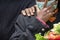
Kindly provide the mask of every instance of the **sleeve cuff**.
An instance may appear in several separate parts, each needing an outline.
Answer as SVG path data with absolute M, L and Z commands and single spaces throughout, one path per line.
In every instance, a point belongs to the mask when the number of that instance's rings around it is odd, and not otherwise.
M 49 26 L 42 20 L 38 17 L 35 18 L 42 23 L 42 24 L 46 26 L 46 28 L 49 28 Z

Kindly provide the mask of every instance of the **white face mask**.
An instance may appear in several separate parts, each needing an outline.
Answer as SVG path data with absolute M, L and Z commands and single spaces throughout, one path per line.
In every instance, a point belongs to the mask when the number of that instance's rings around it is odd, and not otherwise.
M 42 9 L 44 7 L 44 3 L 46 2 L 39 2 L 37 1 L 36 3 L 39 9 Z M 50 0 L 52 1 L 48 1 L 47 6 L 48 6 L 53 2 L 56 0 Z M 54 5 L 53 4 L 53 8 L 55 8 L 56 10 L 57 5 L 58 4 Z

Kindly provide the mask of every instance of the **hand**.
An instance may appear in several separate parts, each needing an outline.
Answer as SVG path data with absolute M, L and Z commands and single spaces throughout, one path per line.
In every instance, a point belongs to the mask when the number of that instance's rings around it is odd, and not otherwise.
M 29 8 L 25 8 L 27 9 L 21 11 L 23 15 L 31 16 L 34 15 L 35 10 L 34 6 L 33 6 Z
M 35 9 L 35 5 L 29 8 L 27 8 L 21 11 L 23 15 L 31 16 L 35 14 L 33 13 L 36 12 Z M 45 3 L 44 7 L 45 7 L 47 2 L 46 0 Z M 43 1 L 45 0 L 37 0 L 39 1 Z
M 52 16 L 57 12 L 53 12 L 53 9 L 51 12 L 51 6 L 50 6 L 46 8 L 41 9 L 43 10 L 38 10 L 40 9 L 36 6 L 37 13 L 37 17 L 39 17 L 41 19 L 45 22 L 47 22 L 51 16 Z

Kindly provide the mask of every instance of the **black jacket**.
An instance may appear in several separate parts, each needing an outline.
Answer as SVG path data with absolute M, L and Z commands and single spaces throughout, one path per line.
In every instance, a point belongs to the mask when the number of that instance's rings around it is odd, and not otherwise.
M 47 26 L 45 25 L 44 25 L 39 21 L 34 17 L 36 16 L 32 16 L 30 17 L 24 16 L 20 14 L 17 19 L 16 23 L 15 24 L 15 31 L 11 37 L 10 40 L 35 40 L 35 35 L 34 37 L 35 34 L 40 32 L 42 35 L 49 29 L 45 27 Z M 43 30 L 44 28 L 44 32 Z
M 17 16 L 20 14 L 21 10 L 25 9 L 26 8 L 30 7 L 36 3 L 30 4 L 34 1 L 36 0 L 0 0 L 0 40 L 8 40 L 11 35 L 14 31 L 15 30 L 14 26 Z

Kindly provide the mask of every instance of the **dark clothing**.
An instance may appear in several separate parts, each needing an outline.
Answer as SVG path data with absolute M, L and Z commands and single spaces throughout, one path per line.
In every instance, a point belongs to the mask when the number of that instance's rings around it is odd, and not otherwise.
M 34 34 L 35 36 L 36 33 L 40 33 L 39 32 L 43 34 L 48 30 L 45 25 L 44 25 L 39 21 L 34 17 L 36 16 L 32 16 L 30 17 L 24 16 L 20 14 L 17 19 L 15 26 L 15 31 L 11 37 L 10 40 L 35 40 Z M 42 30 L 43 28 L 44 30 L 45 31 Z
M 17 22 L 16 19 L 18 17 L 19 13 L 21 13 L 21 10 L 25 9 L 26 8 L 33 6 L 35 4 L 35 0 L 0 0 L 0 40 L 9 40 L 9 39 L 12 34 L 11 40 L 15 40 L 18 39 L 18 40 L 35 40 L 35 38 L 33 36 L 35 33 L 38 33 L 39 31 L 41 32 L 42 30 L 41 29 L 44 28 L 45 29 L 45 26 L 42 25 L 41 22 L 39 22 L 38 20 L 35 19 L 35 17 L 31 17 L 31 18 L 26 17 L 26 20 L 25 17 L 22 16 L 22 15 L 20 14 L 21 16 L 17 19 Z M 15 33 L 12 35 L 13 32 Z M 32 26 L 29 26 L 29 25 L 32 25 Z M 43 32 L 44 33 L 45 31 Z M 35 27 L 35 28 L 34 28 Z M 15 28 L 16 28 L 16 29 Z M 32 31 L 31 31 L 32 30 Z M 14 31 L 15 31 L 15 32 Z
M 34 0 L 28 0 L 30 1 L 26 0 L 0 0 L 0 40 L 8 40 L 11 35 L 14 31 L 15 30 L 14 26 L 17 16 L 20 14 L 21 10 L 22 10 L 29 7 L 33 6 L 35 3 L 33 1 L 36 1 Z M 32 4 L 31 5 L 32 2 L 34 3 Z

